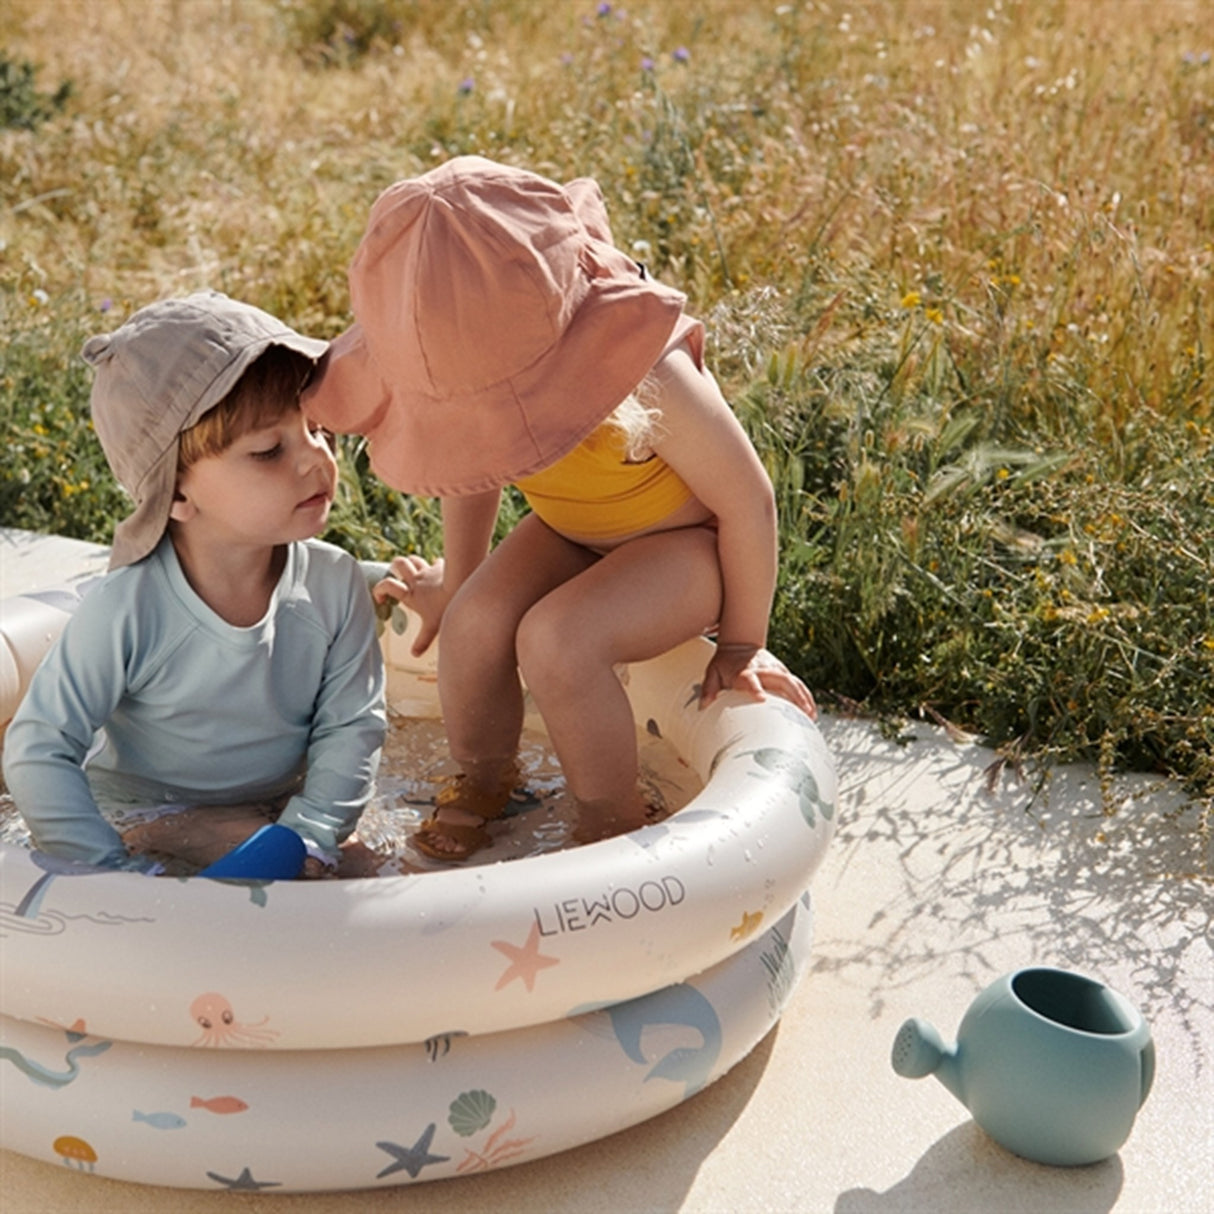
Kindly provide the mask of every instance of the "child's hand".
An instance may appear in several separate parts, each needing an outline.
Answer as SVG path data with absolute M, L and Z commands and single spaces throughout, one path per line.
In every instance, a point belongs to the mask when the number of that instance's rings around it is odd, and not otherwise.
M 449 600 L 443 577 L 444 563 L 442 559 L 432 563 L 416 555 L 396 557 L 389 566 L 389 575 L 376 584 L 372 593 L 377 604 L 392 599 L 409 608 L 420 618 L 421 628 L 411 650 L 413 656 L 419 657 L 429 648 L 438 634 L 442 616 Z
M 819 713 L 812 695 L 806 685 L 769 651 L 750 644 L 718 644 L 704 675 L 700 700 L 701 709 L 713 702 L 723 690 L 737 690 L 745 692 L 757 700 L 764 700 L 768 692 L 787 700 L 815 721 Z

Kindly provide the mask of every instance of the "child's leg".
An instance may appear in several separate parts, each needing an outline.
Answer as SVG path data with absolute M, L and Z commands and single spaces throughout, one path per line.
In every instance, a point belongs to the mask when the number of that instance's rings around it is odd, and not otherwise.
M 639 793 L 635 726 L 627 696 L 614 671 L 615 664 L 649 659 L 707 630 L 720 616 L 722 591 L 715 532 L 706 527 L 658 533 L 628 542 L 550 592 L 528 612 L 519 627 L 517 645 L 521 669 L 550 734 L 570 790 L 582 808 L 584 840 L 640 826 L 646 809 Z
M 282 803 L 257 802 L 244 804 L 217 806 L 196 806 L 166 814 L 122 831 L 123 842 L 133 851 L 150 854 L 166 863 L 171 874 L 182 875 L 197 871 L 220 859 L 278 816 Z
M 445 805 L 441 799 L 436 817 L 439 822 L 461 826 L 479 826 L 495 801 L 500 801 L 502 788 L 516 777 L 514 765 L 524 712 L 515 641 L 518 624 L 530 607 L 552 589 L 596 561 L 595 555 L 559 536 L 533 516 L 528 516 L 513 530 L 455 596 L 443 617 L 439 666 L 439 690 L 448 742 L 463 775 Z M 467 845 L 445 841 L 439 831 L 431 830 L 424 839 L 432 851 L 462 853 Z

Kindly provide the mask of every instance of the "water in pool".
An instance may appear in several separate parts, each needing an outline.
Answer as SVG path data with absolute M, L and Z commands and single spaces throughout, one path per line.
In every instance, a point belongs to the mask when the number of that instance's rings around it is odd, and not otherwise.
M 358 826 L 357 837 L 374 855 L 353 866 L 350 875 L 390 875 L 443 869 L 444 865 L 408 846 L 408 837 L 434 809 L 434 800 L 445 779 L 457 770 L 448 750 L 442 723 L 438 718 L 392 717 L 374 795 Z M 522 777 L 505 817 L 487 826 L 495 844 L 479 852 L 469 863 L 490 863 L 555 851 L 570 844 L 576 820 L 558 763 L 546 734 L 526 729 L 521 740 L 519 758 Z M 644 730 L 637 730 L 642 784 L 657 820 L 683 807 L 700 788 L 698 779 L 669 743 Z M 30 846 L 29 834 L 6 792 L 0 795 L 0 844 Z M 133 816 L 114 821 L 120 830 L 141 820 Z

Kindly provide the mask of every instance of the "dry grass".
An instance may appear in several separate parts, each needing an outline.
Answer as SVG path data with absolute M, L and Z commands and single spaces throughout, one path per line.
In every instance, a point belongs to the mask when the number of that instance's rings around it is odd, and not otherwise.
M 4 0 L 4 56 L 38 64 L 40 88 L 75 87 L 65 113 L 29 131 L 0 131 L 0 349 L 7 350 L 0 400 L 12 432 L 6 477 L 39 506 L 38 525 L 97 532 L 116 507 L 78 429 L 86 384 L 69 359 L 83 332 L 110 325 L 151 298 L 210 285 L 254 302 L 323 337 L 348 323 L 344 269 L 379 189 L 454 154 L 473 151 L 557 176 L 596 175 L 608 196 L 617 240 L 685 290 L 714 327 L 714 361 L 776 478 L 784 513 L 785 565 L 774 639 L 816 684 L 885 710 L 927 706 L 1005 741 L 1173 770 L 1208 791 L 1214 784 L 1212 550 L 1211 285 L 1214 256 L 1214 43 L 1206 0 L 827 2 L 597 5 L 589 0 Z M 340 538 L 363 551 L 434 542 L 432 507 L 393 499 L 364 476 L 355 451 Z M 18 519 L 15 493 L 1 493 L 0 510 Z

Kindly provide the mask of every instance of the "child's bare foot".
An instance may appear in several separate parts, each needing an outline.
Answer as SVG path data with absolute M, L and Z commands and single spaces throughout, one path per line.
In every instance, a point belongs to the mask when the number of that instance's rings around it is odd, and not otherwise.
M 378 853 L 355 837 L 340 846 L 340 861 L 335 875 L 340 878 L 361 878 L 378 876 L 388 857 Z
M 623 808 L 606 801 L 598 802 L 576 801 L 578 823 L 571 840 L 578 845 L 595 842 L 660 822 L 669 814 L 669 807 L 659 787 L 643 773 L 634 795 Z
M 579 846 L 607 839 L 639 829 L 647 824 L 651 810 L 641 792 L 637 790 L 634 796 L 624 805 L 603 801 L 593 802 L 577 800 L 578 823 L 572 835 L 573 842 Z

